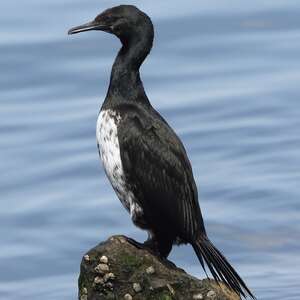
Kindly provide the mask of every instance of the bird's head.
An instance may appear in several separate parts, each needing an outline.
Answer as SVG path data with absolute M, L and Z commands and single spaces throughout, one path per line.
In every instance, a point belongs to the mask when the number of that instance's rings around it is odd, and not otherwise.
M 94 20 L 85 24 L 72 28 L 68 32 L 68 34 L 73 34 L 91 30 L 98 30 L 107 32 L 115 35 L 121 40 L 123 44 L 127 43 L 136 38 L 140 38 L 144 35 L 150 35 L 153 40 L 153 26 L 151 21 L 149 17 L 144 13 L 134 6 L 130 5 L 121 5 L 106 10 L 98 15 Z

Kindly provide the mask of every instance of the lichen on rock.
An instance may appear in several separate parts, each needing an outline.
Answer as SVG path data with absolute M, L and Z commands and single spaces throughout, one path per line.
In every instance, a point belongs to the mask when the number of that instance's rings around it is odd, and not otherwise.
M 187 300 L 191 299 L 216 300 L 240 300 L 239 296 L 227 288 L 223 284 L 219 285 L 213 280 L 206 279 L 200 280 L 186 273 L 182 270 L 171 264 L 163 261 L 145 249 L 140 249 L 133 245 L 123 236 L 113 236 L 106 241 L 101 243 L 89 251 L 82 259 L 79 280 L 79 300 L 113 300 L 126 299 L 141 300 Z

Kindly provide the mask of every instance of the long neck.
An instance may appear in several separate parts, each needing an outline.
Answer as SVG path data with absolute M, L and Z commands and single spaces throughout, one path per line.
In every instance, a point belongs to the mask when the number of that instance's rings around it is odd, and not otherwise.
M 122 46 L 116 58 L 112 68 L 110 82 L 107 97 L 110 101 L 119 102 L 136 102 L 149 103 L 148 99 L 145 93 L 141 79 L 139 69 L 141 65 L 150 51 L 152 46 L 152 39 L 147 39 L 145 35 L 143 38 L 130 40 L 131 41 L 122 41 Z

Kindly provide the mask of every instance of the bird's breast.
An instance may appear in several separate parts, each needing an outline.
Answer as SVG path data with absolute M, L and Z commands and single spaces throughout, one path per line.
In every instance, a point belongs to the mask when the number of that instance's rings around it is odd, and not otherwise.
M 121 158 L 119 141 L 118 136 L 118 126 L 121 120 L 121 116 L 115 111 L 107 109 L 109 110 L 102 110 L 99 115 L 97 121 L 97 127 L 96 131 L 97 141 L 99 152 L 104 168 L 105 172 L 113 187 L 117 195 L 127 210 L 130 211 L 132 202 L 134 197 L 128 188 L 126 181 L 123 167 Z

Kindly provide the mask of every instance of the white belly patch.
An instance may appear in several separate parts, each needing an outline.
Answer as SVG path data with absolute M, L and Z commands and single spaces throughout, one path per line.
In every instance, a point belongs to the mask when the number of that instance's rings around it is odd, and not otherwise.
M 113 187 L 120 200 L 124 206 L 130 213 L 132 218 L 137 212 L 141 213 L 142 210 L 139 205 L 135 201 L 133 193 L 126 188 L 125 177 L 123 167 L 121 159 L 120 151 L 117 128 L 121 118 L 115 111 L 111 110 L 105 110 L 100 112 L 97 121 L 97 126 L 96 133 L 100 156 L 102 160 L 105 172 Z

